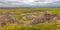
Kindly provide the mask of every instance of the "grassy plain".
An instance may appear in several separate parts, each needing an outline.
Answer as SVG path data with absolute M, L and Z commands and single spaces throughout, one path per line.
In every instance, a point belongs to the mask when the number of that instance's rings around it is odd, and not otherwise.
M 40 24 L 28 26 L 24 25 L 19 26 L 15 24 L 9 25 L 11 26 L 6 25 L 5 27 L 0 27 L 0 30 L 60 30 L 60 23 L 40 23 Z M 22 8 L 18 9 L 0 9 L 0 13 L 8 13 L 8 12 L 14 15 L 23 13 L 24 12 L 25 12 L 33 10 L 52 10 L 51 14 L 60 14 L 60 8 Z M 17 18 L 19 20 L 24 20 L 19 17 L 14 17 Z

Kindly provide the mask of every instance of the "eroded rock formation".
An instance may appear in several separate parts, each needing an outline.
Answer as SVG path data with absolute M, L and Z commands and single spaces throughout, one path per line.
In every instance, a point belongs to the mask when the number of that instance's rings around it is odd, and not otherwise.
M 0 26 L 4 27 L 7 23 L 11 24 L 15 24 L 16 23 L 18 25 L 24 24 L 29 25 L 33 25 L 41 23 L 45 23 L 58 22 L 59 21 L 60 23 L 60 14 L 51 15 L 49 11 L 43 11 L 37 10 L 39 11 L 35 10 L 35 11 L 34 10 L 31 12 L 32 11 L 27 12 L 25 13 L 29 13 L 30 14 L 29 15 L 25 15 L 23 16 L 22 14 L 22 18 L 26 20 L 30 20 L 28 22 L 24 23 L 24 21 L 17 20 L 17 19 L 12 16 L 9 12 L 2 14 L 4 13 L 0 13 Z M 42 16 L 41 14 L 37 16 L 36 14 L 35 16 L 33 12 L 39 12 L 44 12 Z M 31 14 L 30 13 L 30 12 L 33 13 Z M 29 16 L 31 15 L 32 15 L 33 16 Z M 25 14 L 24 12 L 23 14 Z M 18 17 L 20 17 L 19 15 Z M 48 14 L 48 12 L 49 12 L 49 13 Z
M 12 24 L 17 23 L 17 25 L 19 25 L 23 24 L 23 22 L 14 18 L 10 13 L 2 14 L 4 13 L 0 14 L 0 26 L 2 26 L 2 27 L 6 25 L 7 23 Z

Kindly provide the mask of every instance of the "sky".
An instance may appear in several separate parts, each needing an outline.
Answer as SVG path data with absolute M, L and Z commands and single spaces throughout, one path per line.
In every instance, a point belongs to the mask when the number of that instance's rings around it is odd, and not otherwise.
M 60 0 L 0 0 L 0 7 L 60 7 Z

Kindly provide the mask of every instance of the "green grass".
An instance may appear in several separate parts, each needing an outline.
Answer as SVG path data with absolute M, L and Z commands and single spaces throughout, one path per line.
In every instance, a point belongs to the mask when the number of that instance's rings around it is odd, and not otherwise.
M 48 23 L 50 24 L 45 23 L 41 23 L 41 24 L 34 25 L 26 26 L 25 25 L 21 26 L 17 27 L 19 26 L 15 26 L 13 27 L 14 26 L 6 27 L 2 30 L 57 30 L 59 28 L 57 23 Z

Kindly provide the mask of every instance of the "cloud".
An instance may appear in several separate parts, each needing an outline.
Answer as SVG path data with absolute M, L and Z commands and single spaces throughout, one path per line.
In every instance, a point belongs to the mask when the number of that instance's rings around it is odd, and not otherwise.
M 0 0 L 0 7 L 60 7 L 59 4 L 60 6 L 60 0 Z

